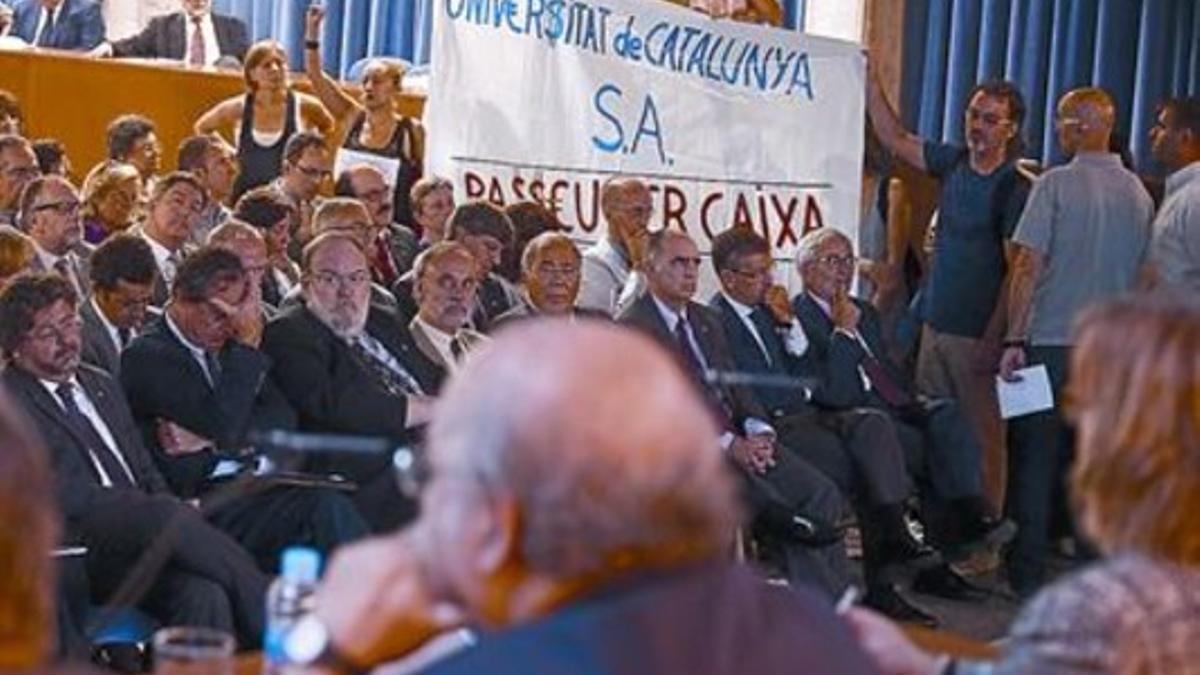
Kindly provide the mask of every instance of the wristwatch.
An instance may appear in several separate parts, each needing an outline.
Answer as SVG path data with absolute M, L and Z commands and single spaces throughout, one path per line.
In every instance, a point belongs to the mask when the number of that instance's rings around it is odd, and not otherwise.
M 347 675 L 357 675 L 368 672 L 352 664 L 334 648 L 327 627 L 315 616 L 310 614 L 297 621 L 288 632 L 283 642 L 283 653 L 289 663 L 305 667 L 316 667 Z

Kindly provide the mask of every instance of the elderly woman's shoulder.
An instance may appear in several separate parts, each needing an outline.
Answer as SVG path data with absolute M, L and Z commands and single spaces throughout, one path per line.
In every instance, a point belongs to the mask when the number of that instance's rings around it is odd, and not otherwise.
M 1021 613 L 1010 634 L 1010 658 L 1019 662 L 1025 657 L 1041 663 L 1070 661 L 1105 665 L 1097 672 L 1126 672 L 1115 665 L 1126 660 L 1161 663 L 1182 663 L 1181 658 L 1191 659 L 1191 647 L 1200 641 L 1200 570 L 1134 554 L 1117 556 L 1064 578 L 1038 594 Z M 1193 673 L 1200 670 L 1168 671 Z M 1196 669 L 1200 662 L 1186 667 Z

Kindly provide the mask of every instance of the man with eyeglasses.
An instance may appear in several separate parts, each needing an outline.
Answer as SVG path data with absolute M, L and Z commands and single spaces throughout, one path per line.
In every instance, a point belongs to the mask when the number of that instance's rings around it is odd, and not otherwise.
M 1010 445 L 1008 510 L 1020 529 L 1006 560 L 1009 581 L 1018 595 L 1025 598 L 1036 592 L 1045 580 L 1051 526 L 1058 511 L 1069 521 L 1069 506 L 1055 496 L 1068 494 L 1066 484 L 1075 445 L 1060 406 L 1072 350 L 1074 320 L 1086 306 L 1133 289 L 1146 272 L 1143 266 L 1150 239 L 1154 204 L 1137 175 L 1124 167 L 1118 154 L 1108 151 L 1117 113 L 1113 100 L 1104 90 L 1089 87 L 1072 90 L 1061 98 L 1056 109 L 1056 128 L 1061 149 L 1072 161 L 1043 173 L 1036 183 L 1012 238 L 1017 250 L 1010 273 L 1005 350 L 999 362 L 1000 377 L 1018 381 L 1015 371 L 1027 365 L 1042 364 L 1047 369 L 1056 404 L 1052 409 L 1012 419 L 1009 423 Z
M 420 254 L 414 267 L 414 297 L 418 306 L 418 313 L 408 325 L 413 341 L 421 353 L 440 371 L 442 378 L 457 371 L 467 352 L 486 341 L 488 337 L 468 327 L 478 284 L 475 257 L 464 245 L 454 242 L 439 242 Z
M 290 254 L 297 259 L 302 248 L 314 235 L 311 229 L 315 201 L 326 183 L 331 177 L 331 157 L 328 144 L 321 135 L 313 132 L 300 132 L 292 136 L 285 145 L 280 175 L 271 184 L 289 200 L 299 215 L 296 231 L 292 233 Z
M 146 220 L 139 229 L 139 233 L 151 247 L 159 272 L 155 282 L 153 301 L 156 306 L 162 307 L 169 297 L 169 289 L 174 280 L 177 268 L 193 249 L 190 243 L 193 231 L 208 203 L 207 194 L 198 179 L 191 173 L 178 171 L 166 175 L 156 182 L 150 198 Z
M 68 180 L 58 176 L 37 177 L 27 185 L 21 199 L 21 227 L 33 242 L 36 254 L 31 268 L 35 270 L 55 273 L 67 280 L 81 297 L 86 297 L 90 291 L 86 267 L 91 248 L 82 242 L 83 228 L 80 213 L 81 203 L 77 193 Z
M 26 185 L 40 175 L 35 154 L 29 141 L 21 136 L 9 134 L 0 136 L 0 225 L 18 226 L 19 200 Z
M 410 228 L 395 222 L 394 190 L 389 187 L 381 170 L 366 164 L 357 164 L 346 169 L 339 174 L 334 189 L 334 196 L 355 198 L 362 202 L 370 215 L 377 232 L 370 250 L 373 260 L 372 266 L 376 281 L 390 288 L 402 275 L 411 269 L 416 256 L 420 249 L 417 236 Z
M 847 562 L 839 533 L 833 527 L 841 518 L 843 496 L 832 482 L 788 448 L 769 422 L 769 416 L 746 387 L 711 380 L 710 373 L 735 370 L 719 320 L 710 309 L 692 300 L 697 290 L 700 260 L 697 247 L 687 234 L 677 230 L 665 230 L 649 235 L 644 266 L 648 291 L 620 314 L 617 321 L 651 337 L 674 358 L 708 408 L 720 436 L 712 439 L 743 479 L 743 492 L 759 530 L 766 535 L 764 541 L 783 558 L 780 565 L 791 582 L 813 586 L 835 598 L 849 582 Z M 636 418 L 637 411 L 630 411 L 631 418 Z
M 208 520 L 235 538 L 255 556 L 261 569 L 273 570 L 283 549 L 292 544 L 308 544 L 328 553 L 339 545 L 365 535 L 368 529 L 348 498 L 327 488 L 272 485 L 269 478 L 249 478 L 259 464 L 247 437 L 252 431 L 293 430 L 297 425 L 296 413 L 268 375 L 272 360 L 259 349 L 261 318 L 256 286 L 235 254 L 218 247 L 202 247 L 181 264 L 166 309 L 122 352 L 121 381 L 141 433 L 173 492 L 182 498 L 211 502 Z M 244 491 L 221 492 L 235 477 L 247 482 Z
M 1026 110 L 1020 93 L 1010 82 L 990 81 L 977 85 L 968 95 L 964 121 L 965 145 L 922 139 L 905 129 L 885 97 L 873 64 L 869 64 L 867 111 L 876 136 L 889 151 L 914 168 L 932 175 L 940 184 L 937 225 L 930 264 L 923 281 L 919 305 L 923 326 L 916 378 L 922 391 L 931 395 L 957 399 L 984 447 L 984 485 L 993 510 L 1003 509 L 1007 452 L 994 383 L 995 367 L 1004 333 L 1004 281 L 1012 252 L 1009 241 L 1029 193 L 1029 183 L 1015 168 L 1021 149 L 1021 126 Z
M 577 303 L 581 274 L 581 255 L 570 237 L 560 232 L 541 233 L 528 242 L 521 258 L 522 303 L 497 318 L 497 325 L 526 318 L 537 317 L 561 317 L 573 320 L 584 318 L 610 319 L 608 315 L 600 311 L 579 307 Z
M 854 394 L 833 407 L 840 409 L 867 407 L 887 413 L 904 450 L 906 470 L 915 478 L 922 501 L 922 514 L 930 536 L 950 563 L 962 563 L 977 550 L 995 550 L 1014 536 L 1013 523 L 994 518 L 983 492 L 980 465 L 982 452 L 978 438 L 953 399 L 933 397 L 912 382 L 886 352 L 879 315 L 869 304 L 850 296 L 856 261 L 850 240 L 838 230 L 823 228 L 805 235 L 798 244 L 797 266 L 805 288 L 793 301 L 793 309 L 809 341 L 808 356 L 820 371 L 850 383 Z
M 580 307 L 601 311 L 611 316 L 615 314 L 644 289 L 644 280 L 640 281 L 636 271 L 645 253 L 649 222 L 652 212 L 651 194 L 646 185 L 638 179 L 626 177 L 615 177 L 604 184 L 601 195 L 601 210 L 607 223 L 606 236 L 583 253 L 582 274 L 578 303 Z
M 407 443 L 415 438 L 415 429 L 429 421 L 437 375 L 421 367 L 424 360 L 395 315 L 370 302 L 371 279 L 367 257 L 358 239 L 343 231 L 330 231 L 318 235 L 305 247 L 302 259 L 301 302 L 287 308 L 265 328 L 262 350 L 274 360 L 271 375 L 298 413 L 300 428 L 305 431 L 381 436 Z M 331 459 L 328 466 L 360 484 L 354 499 L 367 520 L 377 532 L 395 527 L 413 515 L 411 502 L 404 499 L 390 473 L 391 457 L 362 456 Z
M 202 511 L 174 496 L 145 446 L 120 385 L 104 372 L 79 362 L 82 324 L 77 309 L 78 298 L 69 283 L 53 274 L 34 274 L 15 279 L 0 292 L 0 346 L 9 362 L 2 375 L 4 385 L 31 418 L 52 453 L 59 506 L 65 524 L 88 550 L 85 561 L 94 604 L 133 603 L 163 625 L 197 625 L 235 632 L 243 649 L 261 645 L 267 578 L 237 542 L 205 520 Z M 129 588 L 130 574 L 148 550 L 154 559 Z

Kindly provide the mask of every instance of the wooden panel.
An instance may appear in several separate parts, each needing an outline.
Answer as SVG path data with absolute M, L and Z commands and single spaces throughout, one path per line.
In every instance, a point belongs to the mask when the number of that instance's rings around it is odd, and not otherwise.
M 0 52 L 0 88 L 9 90 L 20 99 L 26 118 L 26 134 L 31 138 L 54 137 L 65 143 L 79 179 L 105 156 L 105 129 L 112 119 L 126 113 L 144 114 L 155 122 L 164 151 L 164 169 L 173 168 L 178 144 L 192 133 L 192 125 L 201 113 L 219 101 L 244 91 L 241 73 L 192 70 L 171 63 L 95 60 L 71 53 L 31 51 Z M 423 97 L 405 94 L 400 98 L 400 109 L 405 115 L 419 116 L 423 107 Z M 297 89 L 308 90 L 307 80 L 295 75 Z

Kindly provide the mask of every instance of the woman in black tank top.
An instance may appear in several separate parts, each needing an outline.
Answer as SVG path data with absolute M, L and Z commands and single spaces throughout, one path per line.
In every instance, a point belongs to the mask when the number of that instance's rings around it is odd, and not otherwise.
M 249 189 L 269 183 L 279 176 L 286 142 L 298 131 L 313 129 L 327 136 L 333 130 L 333 122 L 328 113 L 315 98 L 289 90 L 286 55 L 281 45 L 272 41 L 261 41 L 251 47 L 246 56 L 244 74 L 248 93 L 225 100 L 201 116 L 195 126 L 195 131 L 200 134 L 235 130 L 240 171 L 232 196 L 234 201 Z
M 363 99 L 359 102 L 325 74 L 322 68 L 319 39 L 320 27 L 325 11 L 323 7 L 311 5 L 306 16 L 305 66 L 314 92 L 348 133 L 342 146 L 342 152 L 369 155 L 368 162 L 380 168 L 387 167 L 394 186 L 394 222 L 410 227 L 414 226 L 410 197 L 411 186 L 421 178 L 423 163 L 423 134 L 418 122 L 399 113 L 396 104 L 404 71 L 403 66 L 395 61 L 375 59 L 365 68 L 362 79 Z M 355 163 L 352 158 L 347 163 L 343 157 L 343 167 Z

